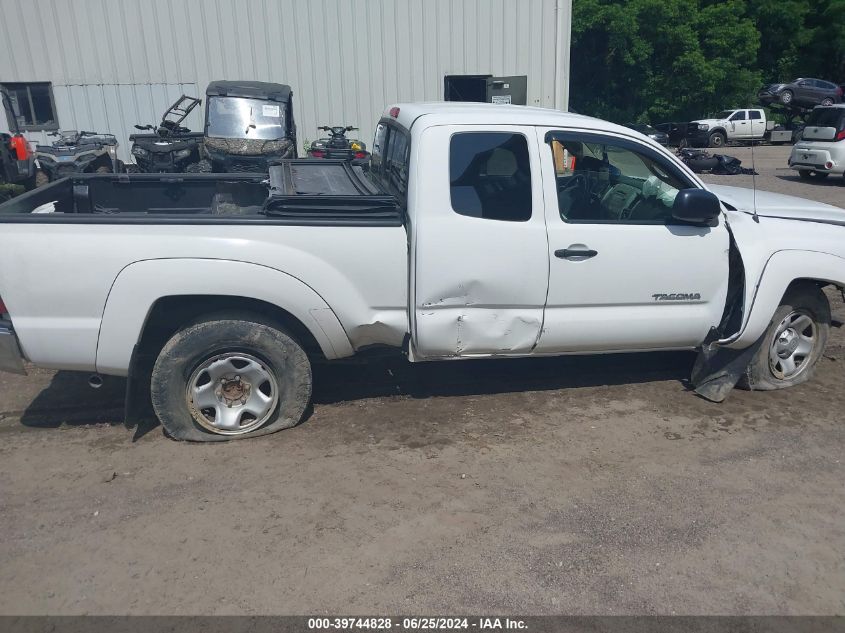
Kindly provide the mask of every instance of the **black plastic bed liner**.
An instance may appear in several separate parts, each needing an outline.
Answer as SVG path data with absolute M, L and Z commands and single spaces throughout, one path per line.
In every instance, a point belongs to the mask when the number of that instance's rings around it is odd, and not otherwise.
M 360 168 L 342 160 L 306 159 L 290 159 L 271 165 L 269 176 L 258 174 L 75 174 L 29 192 L 0 205 L 0 223 L 163 224 L 257 224 L 311 226 L 404 226 L 404 210 L 395 197 L 379 189 Z
M 270 217 L 304 220 L 317 224 L 357 224 L 398 226 L 403 224 L 403 212 L 395 197 L 379 190 L 364 174 L 361 167 L 353 166 L 347 161 L 339 160 L 315 159 L 311 160 L 285 160 L 272 164 L 269 169 L 270 191 L 263 210 Z

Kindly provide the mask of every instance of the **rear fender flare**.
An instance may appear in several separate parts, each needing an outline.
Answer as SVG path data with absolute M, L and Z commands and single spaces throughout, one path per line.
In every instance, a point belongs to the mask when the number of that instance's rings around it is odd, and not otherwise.
M 317 292 L 299 279 L 281 271 L 257 264 L 230 260 L 177 258 L 138 261 L 123 268 L 114 281 L 107 297 L 99 332 L 96 357 L 96 371 L 106 374 L 126 375 L 130 366 L 133 349 L 139 341 L 147 318 L 154 304 L 161 298 L 174 296 L 211 295 L 243 297 L 271 303 L 287 311 L 302 323 L 314 337 L 327 359 L 346 357 L 354 353 L 346 333 L 334 312 Z

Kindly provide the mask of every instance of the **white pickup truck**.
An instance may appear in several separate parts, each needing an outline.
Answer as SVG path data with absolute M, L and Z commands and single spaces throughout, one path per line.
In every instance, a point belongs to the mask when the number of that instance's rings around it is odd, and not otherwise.
M 24 359 L 43 367 L 128 376 L 127 420 L 146 396 L 167 432 L 176 439 L 202 441 L 263 435 L 299 423 L 310 400 L 313 361 L 341 359 L 379 345 L 403 350 L 410 361 L 666 350 L 701 350 L 692 378 L 699 394 L 721 401 L 736 383 L 765 391 L 807 381 L 823 351 L 831 319 L 823 286 L 845 286 L 845 211 L 834 206 L 761 192 L 740 189 L 706 186 L 668 151 L 633 130 L 591 118 L 544 109 L 476 104 L 401 104 L 388 109 L 378 125 L 368 172 L 338 161 L 284 161 L 271 168 L 268 181 L 253 175 L 81 175 L 62 180 L 0 205 L 0 368 L 22 372 Z
M 740 141 L 763 140 L 769 138 L 775 124 L 767 119 L 764 109 L 735 109 L 722 111 L 713 117 L 689 122 L 687 133 L 687 139 L 690 145 L 708 147 L 721 148 L 729 141 Z

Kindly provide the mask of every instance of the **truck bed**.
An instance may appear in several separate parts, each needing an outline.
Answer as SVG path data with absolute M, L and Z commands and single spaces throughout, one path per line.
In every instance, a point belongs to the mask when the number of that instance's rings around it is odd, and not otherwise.
M 258 174 L 78 174 L 55 182 L 0 205 L 0 223 L 67 223 L 100 224 L 126 223 L 185 224 L 262 224 L 314 226 L 403 226 L 404 212 L 394 197 L 378 189 L 360 167 L 353 167 L 346 161 L 318 160 L 287 160 L 271 166 L 269 178 Z

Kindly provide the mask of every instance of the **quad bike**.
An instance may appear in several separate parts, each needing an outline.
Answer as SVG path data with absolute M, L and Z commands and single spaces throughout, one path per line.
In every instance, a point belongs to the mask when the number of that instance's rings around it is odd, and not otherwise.
M 359 129 L 352 126 L 320 126 L 318 130 L 327 131 L 330 136 L 315 140 L 311 145 L 308 151 L 310 157 L 348 160 L 356 162 L 368 160 L 370 154 L 366 149 L 366 145 L 359 140 L 347 138 L 346 132 Z
M 149 131 L 149 134 L 134 134 L 129 137 L 133 144 L 131 152 L 135 160 L 135 166 L 130 170 L 144 173 L 185 173 L 189 165 L 195 164 L 200 160 L 199 149 L 203 136 L 201 132 L 194 133 L 182 124 L 189 114 L 201 103 L 200 99 L 183 95 L 167 109 L 158 125 L 134 125 L 136 129 Z
M 207 86 L 205 125 L 199 162 L 188 167 L 189 172 L 247 172 L 266 173 L 270 162 L 280 159 L 296 158 L 296 128 L 293 117 L 292 92 L 288 85 L 251 81 L 213 81 Z
M 116 156 L 118 142 L 114 135 L 91 132 L 70 130 L 61 132 L 52 132 L 47 135 L 59 138 L 50 145 L 37 145 L 35 154 L 36 160 L 35 187 L 41 186 L 74 173 L 119 173 L 123 171 L 123 163 Z
M 0 133 L 0 203 L 14 196 L 34 187 L 35 167 L 34 155 L 28 142 L 19 129 L 12 105 L 5 90 L 0 87 L 0 97 L 7 112 L 11 131 L 10 133 Z

